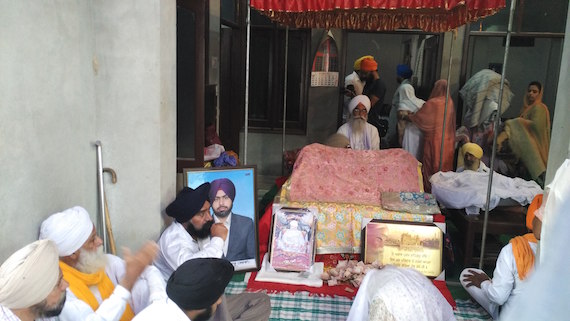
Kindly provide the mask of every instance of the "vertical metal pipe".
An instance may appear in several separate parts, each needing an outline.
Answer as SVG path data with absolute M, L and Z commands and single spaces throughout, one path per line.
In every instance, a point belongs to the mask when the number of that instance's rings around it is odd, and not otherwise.
M 250 19 L 250 0 L 246 0 L 247 4 L 246 31 L 246 51 L 245 74 L 245 101 L 244 106 L 245 110 L 244 131 L 244 151 L 243 164 L 247 166 L 248 144 L 248 123 L 249 101 L 249 72 L 250 50 L 250 28 L 251 24 Z
M 512 31 L 513 19 L 516 6 L 516 0 L 511 0 L 511 5 L 507 33 L 506 37 L 504 57 L 501 77 L 499 97 L 498 107 L 495 118 L 492 153 L 490 163 L 490 167 L 488 185 L 486 199 L 484 219 L 482 235 L 481 252 L 480 251 L 479 269 L 482 269 L 483 265 L 486 240 L 486 233 L 488 220 L 490 199 L 491 195 L 493 172 L 494 174 L 494 163 L 496 155 L 497 139 L 500 122 L 503 98 L 504 83 L 506 75 L 506 71 L 511 35 Z
M 97 174 L 99 197 L 99 216 L 98 220 L 101 224 L 99 234 L 102 236 L 104 253 L 107 253 L 107 243 L 106 220 L 104 211 L 105 209 L 105 205 L 104 198 L 105 200 L 104 189 L 103 175 L 102 154 L 102 144 L 98 139 L 95 143 L 96 147 L 97 157 Z
M 452 53 L 453 47 L 455 40 L 455 31 L 452 31 L 452 37 L 450 47 L 450 51 L 447 80 L 446 96 L 443 119 L 442 138 L 441 143 L 438 171 L 441 171 L 442 167 L 442 162 L 444 147 L 444 143 L 446 123 L 446 118 L 447 114 L 448 104 L 450 89 L 450 78 L 452 63 Z
M 287 26 L 285 32 L 285 47 L 284 70 L 284 74 L 283 97 L 283 114 L 282 137 L 282 158 L 281 156 L 282 164 L 282 175 L 284 175 L 284 167 L 285 143 L 286 137 L 287 105 L 287 90 L 288 68 L 288 54 L 289 32 L 289 26 Z

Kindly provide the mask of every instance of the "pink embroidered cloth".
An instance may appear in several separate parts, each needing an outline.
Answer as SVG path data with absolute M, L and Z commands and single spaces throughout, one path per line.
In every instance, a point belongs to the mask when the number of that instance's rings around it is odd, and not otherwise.
M 330 147 L 319 144 L 311 144 L 302 149 L 295 163 L 291 179 L 290 200 L 299 202 L 310 201 L 363 204 L 370 205 L 381 205 L 381 192 L 420 192 L 419 163 L 412 155 L 402 149 L 370 150 L 365 151 Z

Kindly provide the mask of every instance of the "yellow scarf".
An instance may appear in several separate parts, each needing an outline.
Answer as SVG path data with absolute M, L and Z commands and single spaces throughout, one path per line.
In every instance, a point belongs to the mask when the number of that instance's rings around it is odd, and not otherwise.
M 104 269 L 103 269 L 96 273 L 90 274 L 83 273 L 72 267 L 60 261 L 59 264 L 63 274 L 64 279 L 69 283 L 69 288 L 77 298 L 85 302 L 95 311 L 100 306 L 96 298 L 88 287 L 96 285 L 103 300 L 107 299 L 111 295 L 114 290 L 115 286 L 106 274 Z M 127 302 L 126 308 L 120 320 L 123 321 L 129 321 L 135 316 L 129 304 Z
M 534 261 L 535 259 L 534 254 L 528 242 L 537 243 L 537 241 L 533 233 L 529 233 L 522 236 L 517 236 L 510 240 L 512 247 L 518 273 L 520 280 L 524 280 L 529 272 L 531 271 L 534 265 Z

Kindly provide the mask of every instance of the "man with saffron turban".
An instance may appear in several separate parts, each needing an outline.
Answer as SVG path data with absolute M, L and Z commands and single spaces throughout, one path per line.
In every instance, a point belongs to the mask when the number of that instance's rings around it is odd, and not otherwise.
M 48 240 L 41 240 L 28 245 L 11 255 L 0 267 L 0 321 L 32 321 L 38 318 L 56 316 L 60 314 L 66 299 L 66 290 L 68 283 L 63 279 L 58 263 L 59 259 L 57 249 L 54 243 Z
M 210 183 L 204 183 L 195 189 L 184 187 L 173 202 L 166 207 L 166 214 L 176 219 L 170 226 L 165 229 L 158 242 L 159 246 L 159 254 L 154 263 L 162 273 L 165 279 L 169 279 L 176 269 L 189 260 L 201 258 L 222 258 L 224 253 L 224 245 L 228 235 L 228 228 L 222 223 L 215 223 L 210 212 L 210 203 L 209 199 Z M 213 320 L 268 320 L 271 310 L 270 300 L 269 296 L 263 293 L 242 293 L 222 298 L 222 302 L 218 308 Z
M 499 308 L 504 308 L 508 306 L 512 299 L 524 291 L 526 285 L 525 280 L 534 268 L 535 256 L 537 249 L 537 240 L 540 240 L 542 221 L 541 212 L 537 211 L 542 202 L 542 194 L 538 194 L 534 199 L 529 207 L 527 212 L 526 227 L 533 232 L 522 236 L 518 236 L 510 240 L 509 244 L 502 248 L 497 260 L 492 280 L 488 277 L 486 273 L 479 269 L 471 268 L 464 269 L 461 274 L 460 279 L 461 284 L 472 297 L 496 320 L 499 316 Z
M 236 190 L 232 181 L 226 178 L 213 180 L 210 185 L 209 198 L 214 215 L 214 221 L 217 223 L 222 223 L 228 230 L 229 235 L 225 241 L 223 250 L 225 258 L 230 261 L 235 261 L 255 259 L 256 248 L 255 245 L 255 230 L 252 218 L 233 213 L 232 209 L 236 194 Z M 235 228 L 231 229 L 232 225 Z
M 371 104 L 369 97 L 362 95 L 358 95 L 351 100 L 349 104 L 350 120 L 337 129 L 337 133 L 341 134 L 350 140 L 350 148 L 357 150 L 379 150 L 380 146 L 380 138 L 376 127 L 367 122 Z
M 160 300 L 166 298 L 165 283 L 157 269 L 149 265 L 156 255 L 158 249 L 154 242 L 148 242 L 137 253 L 132 255 L 127 249 L 124 254 L 124 260 L 116 256 L 104 253 L 102 249 L 102 241 L 97 234 L 94 225 L 85 209 L 77 206 L 61 212 L 53 214 L 42 222 L 40 230 L 40 239 L 48 239 L 53 241 L 57 247 L 59 258 L 59 265 L 62 271 L 64 279 L 69 283 L 66 302 L 59 317 L 60 321 L 95 320 L 108 321 L 131 320 L 133 316 L 155 300 Z
M 343 122 L 345 122 L 350 118 L 350 114 L 348 111 L 348 105 L 351 99 L 358 95 L 362 94 L 366 81 L 360 79 L 359 75 L 361 67 L 362 60 L 367 59 L 374 59 L 374 56 L 367 55 L 359 58 L 354 62 L 353 67 L 354 71 L 350 74 L 345 77 L 344 85 L 345 85 L 344 91 L 344 95 Z
M 471 170 L 477 172 L 484 172 L 488 173 L 489 169 L 481 160 L 483 153 L 483 149 L 478 145 L 474 143 L 465 143 L 461 148 L 458 156 L 458 160 L 462 160 L 462 162 L 459 162 L 459 166 L 455 172 L 462 172 L 465 170 Z

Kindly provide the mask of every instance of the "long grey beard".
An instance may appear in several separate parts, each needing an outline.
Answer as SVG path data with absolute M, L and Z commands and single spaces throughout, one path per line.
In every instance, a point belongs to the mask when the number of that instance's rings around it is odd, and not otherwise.
M 351 121 L 351 127 L 353 135 L 361 135 L 364 133 L 366 126 L 367 121 L 365 119 L 361 118 L 352 118 Z
M 80 271 L 84 273 L 90 274 L 95 273 L 102 269 L 104 269 L 107 263 L 107 259 L 102 246 L 100 246 L 94 251 L 89 251 L 81 249 L 80 256 L 76 268 Z

